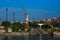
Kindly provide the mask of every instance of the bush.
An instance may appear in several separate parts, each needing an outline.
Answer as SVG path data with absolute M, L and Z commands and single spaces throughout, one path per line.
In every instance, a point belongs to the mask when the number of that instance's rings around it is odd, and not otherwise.
M 53 32 L 58 32 L 58 30 L 57 29 L 53 29 Z
M 47 25 L 42 25 L 41 28 L 51 28 L 51 26 Z

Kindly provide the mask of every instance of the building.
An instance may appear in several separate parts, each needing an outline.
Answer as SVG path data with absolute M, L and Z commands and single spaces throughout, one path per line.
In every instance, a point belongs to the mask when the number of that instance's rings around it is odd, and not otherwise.
M 40 29 L 42 25 L 45 25 L 41 23 L 38 23 L 38 24 L 40 27 Z
M 10 27 L 8 27 L 8 32 L 12 32 L 12 28 Z
M 0 33 L 6 32 L 5 31 L 4 26 L 0 26 Z
M 28 14 L 26 12 L 25 16 L 25 20 L 24 24 L 25 22 L 25 27 L 24 28 L 26 32 L 29 28 L 28 18 Z

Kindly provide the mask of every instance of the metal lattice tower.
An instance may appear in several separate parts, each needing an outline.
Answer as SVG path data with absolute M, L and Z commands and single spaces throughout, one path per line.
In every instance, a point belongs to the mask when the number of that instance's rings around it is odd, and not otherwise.
M 13 12 L 13 22 L 15 22 L 15 12 Z
M 6 21 L 8 21 L 8 8 L 6 8 Z

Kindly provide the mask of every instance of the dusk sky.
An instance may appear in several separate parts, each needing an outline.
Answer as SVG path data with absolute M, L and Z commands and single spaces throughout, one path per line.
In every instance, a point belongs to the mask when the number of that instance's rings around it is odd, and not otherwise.
M 7 19 L 12 20 L 12 15 L 14 11 L 16 15 L 15 17 L 17 18 L 15 19 L 20 21 L 24 20 L 24 13 L 22 7 L 23 4 L 24 6 L 24 7 L 29 16 L 29 20 L 36 20 L 43 19 L 47 17 L 47 18 L 58 17 L 60 16 L 60 0 L 0 0 L 0 15 L 2 18 L 2 20 L 5 20 L 5 15 L 6 17 L 5 13 L 5 9 L 8 8 L 8 16 L 9 18 Z

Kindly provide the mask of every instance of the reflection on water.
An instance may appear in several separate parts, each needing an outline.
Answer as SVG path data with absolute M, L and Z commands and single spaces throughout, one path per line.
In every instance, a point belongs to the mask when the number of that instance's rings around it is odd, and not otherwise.
M 29 39 L 32 40 L 38 40 L 36 39 L 40 40 L 40 35 L 32 35 L 34 36 L 30 36 Z
M 8 40 L 8 36 L 4 36 L 4 40 Z
M 33 35 L 35 36 L 30 36 L 30 40 L 54 40 L 54 37 L 53 36 L 43 35 Z
M 24 40 L 24 37 L 18 36 L 14 36 L 13 35 L 12 40 Z
M 55 39 L 53 36 L 41 35 L 32 35 L 34 36 L 31 35 L 29 36 L 0 36 L 0 40 L 60 40 L 60 38 L 55 37 Z

